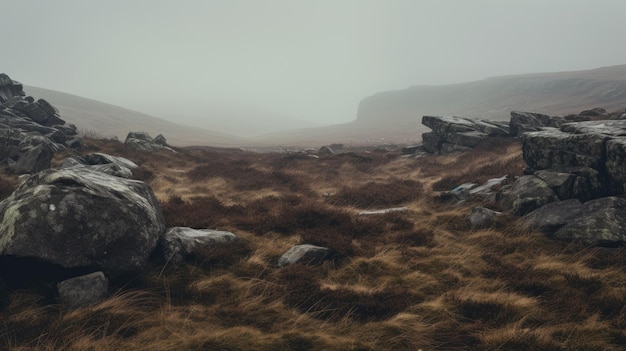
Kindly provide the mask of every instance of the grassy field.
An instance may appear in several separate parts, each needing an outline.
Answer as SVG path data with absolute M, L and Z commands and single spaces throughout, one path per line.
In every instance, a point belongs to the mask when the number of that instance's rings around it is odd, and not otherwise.
M 471 230 L 465 219 L 474 204 L 456 206 L 438 201 L 437 192 L 470 181 L 480 182 L 507 174 L 520 175 L 525 166 L 517 140 L 493 139 L 473 151 L 451 155 L 404 159 L 399 152 L 351 150 L 331 157 L 318 159 L 295 153 L 251 153 L 237 150 L 183 149 L 178 154 L 127 152 L 119 142 L 87 139 L 87 152 L 100 151 L 127 157 L 140 164 L 136 177 L 149 183 L 161 202 L 168 226 L 184 226 L 228 230 L 246 239 L 244 244 L 226 251 L 217 249 L 201 252 L 188 264 L 172 268 L 154 259 L 142 274 L 113 281 L 115 295 L 99 304 L 68 312 L 38 289 L 3 289 L 0 317 L 0 349 L 29 350 L 461 350 L 623 350 L 626 343 L 626 254 L 623 248 L 596 248 L 552 241 L 538 233 L 521 230 L 517 218 L 506 216 L 490 229 Z M 290 247 L 303 242 L 332 248 L 333 259 L 317 267 L 297 265 L 278 269 L 277 258 Z M 357 216 L 360 210 L 407 206 L 410 211 L 376 216 Z M 5 198 L 18 181 L 3 172 L 0 195 Z

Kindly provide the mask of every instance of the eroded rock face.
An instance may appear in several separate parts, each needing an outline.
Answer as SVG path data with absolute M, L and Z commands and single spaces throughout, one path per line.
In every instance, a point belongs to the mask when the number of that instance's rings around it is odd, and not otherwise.
M 548 184 L 539 178 L 533 175 L 519 177 L 510 188 L 502 193 L 503 201 L 510 208 L 512 213 L 518 215 L 523 215 L 532 211 L 548 203 L 558 200 L 558 198 Z
M 0 203 L 0 254 L 38 258 L 67 268 L 80 267 L 93 267 L 106 272 L 122 272 L 137 271 L 143 267 L 165 229 L 164 219 L 159 204 L 150 188 L 143 182 L 125 179 L 82 167 L 74 167 L 58 170 L 47 170 L 30 177 L 8 198 Z
M 589 179 L 592 183 L 602 182 L 601 189 L 597 189 L 597 193 L 590 195 L 594 198 L 611 194 L 624 194 L 624 184 L 626 180 L 626 120 L 603 120 L 572 123 L 565 123 L 560 128 L 527 133 L 522 136 L 522 148 L 524 159 L 531 169 L 538 170 L 561 170 L 574 167 L 583 167 L 591 169 L 598 174 L 597 180 Z M 597 188 L 597 183 L 593 186 Z
M 457 151 L 465 151 L 476 146 L 489 136 L 508 136 L 509 132 L 504 126 L 496 122 L 451 116 L 424 116 L 422 119 L 422 124 L 432 129 L 432 133 L 424 133 L 422 136 L 424 149 L 432 153 L 449 153 Z

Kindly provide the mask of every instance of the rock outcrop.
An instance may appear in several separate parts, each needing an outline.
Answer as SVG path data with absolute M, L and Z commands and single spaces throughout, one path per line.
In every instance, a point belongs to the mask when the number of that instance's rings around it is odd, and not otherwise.
M 18 174 L 33 173 L 49 168 L 54 153 L 66 149 L 71 145 L 77 147 L 81 145 L 77 140 L 77 128 L 73 125 L 66 125 L 59 115 L 58 110 L 48 102 L 42 99 L 37 100 L 25 94 L 20 83 L 12 80 L 5 74 L 0 74 L 0 163 L 6 163 L 12 171 Z
M 164 219 L 158 202 L 149 186 L 142 182 L 113 176 L 86 167 L 72 167 L 58 170 L 46 170 L 30 177 L 21 184 L 12 195 L 0 203 L 0 254 L 21 257 L 32 257 L 67 268 L 89 267 L 109 273 L 138 271 L 146 264 L 165 228 Z
M 148 133 L 144 132 L 129 132 L 126 138 L 125 143 L 126 148 L 133 150 L 148 151 L 164 150 L 175 151 L 168 146 L 165 137 L 160 133 L 156 138 L 152 138 Z
M 422 124 L 432 129 L 432 132 L 422 134 L 423 144 L 423 148 L 430 153 L 449 153 L 457 151 L 465 151 L 476 146 L 489 136 L 509 136 L 508 126 L 505 123 L 482 120 L 477 120 L 466 118 L 451 116 L 424 116 L 422 119 Z

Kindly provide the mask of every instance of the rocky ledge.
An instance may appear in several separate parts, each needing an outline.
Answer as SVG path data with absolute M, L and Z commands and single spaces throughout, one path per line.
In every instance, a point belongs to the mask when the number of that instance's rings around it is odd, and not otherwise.
M 28 96 L 23 92 L 22 84 L 9 78 L 6 74 L 0 73 L 0 162 L 8 165 L 9 169 L 17 174 L 34 173 L 41 171 L 50 167 L 51 161 L 54 153 L 68 148 L 79 148 L 81 143 L 77 136 L 77 127 L 67 123 L 60 117 L 57 109 L 42 98 L 36 101 L 33 97 Z

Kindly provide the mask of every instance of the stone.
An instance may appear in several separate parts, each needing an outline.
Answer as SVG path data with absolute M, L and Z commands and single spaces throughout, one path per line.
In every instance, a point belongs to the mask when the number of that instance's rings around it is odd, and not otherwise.
M 375 215 L 379 215 L 393 213 L 403 212 L 407 212 L 410 210 L 406 207 L 399 207 L 397 208 L 391 208 L 378 210 L 374 210 L 362 211 L 357 214 L 361 216 Z
M 561 119 L 556 119 L 544 114 L 530 112 L 512 111 L 509 124 L 510 130 L 510 135 L 518 137 L 527 132 L 541 130 L 545 127 L 559 127 Z
M 174 150 L 166 146 L 166 141 L 164 136 L 160 135 L 157 139 L 153 139 L 148 133 L 144 132 L 129 132 L 126 138 L 125 143 L 125 147 L 132 150 L 147 151 L 151 151 L 166 150 L 174 152 Z
M 575 241 L 587 245 L 618 245 L 626 242 L 626 199 L 612 196 L 589 201 L 583 204 L 581 214 L 575 217 L 565 225 L 559 229 L 554 233 L 553 237 L 560 240 L 569 241 Z
M 3 73 L 0 73 L 0 103 L 3 103 L 13 97 L 21 97 L 25 95 L 22 84 L 18 82 L 13 80 L 7 75 Z
M 85 275 L 65 280 L 57 284 L 57 289 L 61 303 L 67 308 L 74 309 L 94 304 L 103 300 L 109 296 L 109 283 L 103 272 L 99 271 Z
M 548 203 L 558 200 L 557 196 L 547 183 L 533 175 L 520 176 L 512 185 L 511 188 L 502 193 L 502 200 L 505 205 L 510 208 L 513 214 L 519 215 L 523 215 L 532 211 Z
M 559 229 L 576 218 L 582 215 L 583 209 L 582 203 L 577 199 L 568 199 L 568 200 L 552 202 L 545 205 L 525 215 L 523 219 L 522 226 L 526 229 L 538 230 L 546 234 L 551 235 L 555 233 Z
M 328 146 L 323 146 L 319 149 L 318 154 L 321 157 L 326 157 L 331 156 L 335 153 L 332 148 L 331 148 Z
M 467 219 L 470 225 L 474 229 L 478 229 L 487 228 L 493 226 L 496 222 L 498 217 L 503 213 L 482 207 L 474 207 L 469 215 Z
M 432 153 L 449 153 L 468 150 L 476 146 L 489 136 L 501 136 L 508 135 L 508 131 L 502 128 L 498 125 L 489 121 L 472 119 L 453 116 L 423 116 L 422 120 L 422 124 L 432 129 L 432 133 L 423 133 L 422 137 L 425 151 Z
M 283 267 L 295 264 L 301 264 L 318 265 L 324 262 L 326 259 L 330 257 L 330 249 L 323 247 L 307 244 L 297 245 L 291 248 L 282 255 L 278 261 L 278 266 Z
M 136 272 L 143 268 L 165 229 L 164 219 L 158 202 L 149 186 L 142 182 L 112 176 L 82 167 L 73 167 L 56 170 L 46 170 L 32 176 L 19 186 L 12 195 L 0 203 L 0 254 L 35 258 L 67 268 L 82 267 L 94 267 L 105 272 Z
M 16 174 L 32 174 L 50 168 L 53 155 L 53 153 L 50 149 L 43 145 L 37 145 L 37 146 L 28 148 L 24 151 L 22 151 L 18 160 L 8 168 Z
M 164 260 L 169 263 L 175 264 L 179 264 L 188 258 L 193 257 L 198 250 L 213 247 L 234 244 L 242 241 L 242 238 L 230 232 L 205 229 L 201 230 L 184 227 L 168 228 L 161 238 L 159 244 Z
M 132 161 L 122 157 L 109 155 L 102 153 L 93 153 L 85 156 L 85 160 L 86 160 L 88 164 L 92 165 L 115 164 L 131 169 L 134 169 L 140 167 Z
M 165 137 L 161 134 L 160 134 L 152 140 L 152 143 L 157 144 L 155 145 L 167 146 L 167 141 Z

